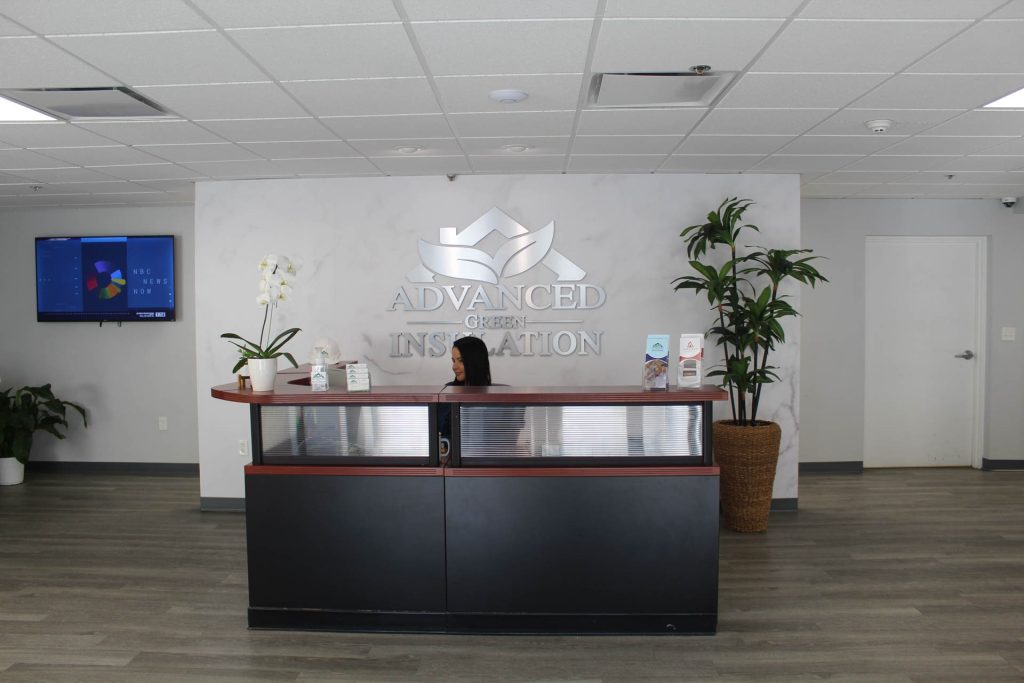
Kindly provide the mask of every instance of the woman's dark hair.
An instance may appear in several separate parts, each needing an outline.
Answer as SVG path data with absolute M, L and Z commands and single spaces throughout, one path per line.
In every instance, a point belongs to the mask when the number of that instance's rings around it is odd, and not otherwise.
M 460 352 L 465 372 L 465 380 L 463 384 L 467 386 L 487 386 L 492 385 L 487 347 L 481 339 L 471 336 L 456 339 L 453 344 Z

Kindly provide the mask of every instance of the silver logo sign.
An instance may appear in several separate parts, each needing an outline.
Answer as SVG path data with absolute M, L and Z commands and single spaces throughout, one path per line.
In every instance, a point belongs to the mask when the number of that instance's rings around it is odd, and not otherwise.
M 439 245 L 419 239 L 418 246 L 422 263 L 406 275 L 409 281 L 415 283 L 434 283 L 436 275 L 495 284 L 502 278 L 519 275 L 541 263 L 550 269 L 559 281 L 577 282 L 587 274 L 574 263 L 552 248 L 555 229 L 553 220 L 542 228 L 532 232 L 499 209 L 494 207 L 459 233 L 454 227 L 439 227 Z M 476 246 L 493 233 L 499 234 L 505 239 L 492 256 Z

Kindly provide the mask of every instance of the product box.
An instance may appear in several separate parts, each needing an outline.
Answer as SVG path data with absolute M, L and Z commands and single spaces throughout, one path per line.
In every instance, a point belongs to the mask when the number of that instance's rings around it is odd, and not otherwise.
M 680 334 L 679 357 L 677 368 L 677 387 L 699 387 L 703 380 L 702 369 L 704 336 L 700 334 L 685 334 Z
M 669 348 L 669 334 L 652 334 L 647 337 L 645 357 L 642 380 L 642 388 L 646 390 L 666 390 L 668 386 Z
M 370 382 L 369 371 L 367 365 L 363 363 L 350 363 L 345 367 L 348 391 L 370 391 Z

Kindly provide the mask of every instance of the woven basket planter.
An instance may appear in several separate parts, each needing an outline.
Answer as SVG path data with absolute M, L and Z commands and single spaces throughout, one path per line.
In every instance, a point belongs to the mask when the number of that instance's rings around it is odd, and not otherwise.
M 720 499 L 724 523 L 727 528 L 741 532 L 762 532 L 767 530 L 772 497 L 772 492 L 781 439 L 781 429 L 777 423 L 766 422 L 750 427 L 737 426 L 729 421 L 715 421 L 713 425 L 713 450 L 715 462 L 720 466 Z

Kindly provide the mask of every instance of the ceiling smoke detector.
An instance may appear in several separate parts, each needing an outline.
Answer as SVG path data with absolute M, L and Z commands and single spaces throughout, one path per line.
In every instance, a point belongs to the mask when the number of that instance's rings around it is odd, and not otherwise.
M 494 101 L 504 104 L 513 104 L 521 102 L 527 98 L 529 94 L 524 91 L 516 89 L 500 89 L 489 92 L 489 97 Z
M 893 121 L 888 119 L 875 119 L 873 120 L 866 121 L 864 125 L 872 132 L 878 134 L 888 132 L 893 125 Z

